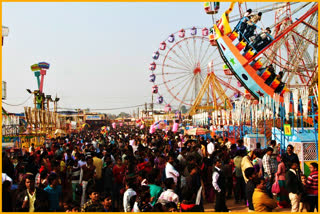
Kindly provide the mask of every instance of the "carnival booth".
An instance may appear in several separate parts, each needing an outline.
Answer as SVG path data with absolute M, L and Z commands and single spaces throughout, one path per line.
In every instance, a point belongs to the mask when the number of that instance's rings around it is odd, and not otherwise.
M 246 146 L 249 151 L 256 149 L 256 144 L 259 143 L 261 144 L 261 148 L 265 148 L 267 147 L 266 143 L 266 139 L 264 134 L 246 134 L 243 139 L 244 141 L 244 146 Z
M 316 139 L 319 135 L 315 132 L 314 128 L 294 128 L 292 134 L 291 132 L 287 133 L 285 133 L 277 128 L 273 128 L 273 139 L 277 141 L 278 142 L 280 142 L 281 138 L 286 138 L 286 141 L 282 140 L 286 143 L 285 146 L 286 148 L 289 144 L 294 147 L 294 151 L 298 156 L 300 161 L 300 165 L 303 172 L 306 174 L 310 173 L 309 166 L 311 162 L 317 162 L 318 156 L 318 152 Z

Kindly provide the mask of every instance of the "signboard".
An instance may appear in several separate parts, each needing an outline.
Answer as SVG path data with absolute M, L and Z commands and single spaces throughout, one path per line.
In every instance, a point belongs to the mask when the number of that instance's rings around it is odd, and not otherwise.
M 86 118 L 86 120 L 101 120 L 101 116 L 99 115 L 87 115 Z
M 284 132 L 285 136 L 292 136 L 291 128 L 290 124 L 284 124 Z

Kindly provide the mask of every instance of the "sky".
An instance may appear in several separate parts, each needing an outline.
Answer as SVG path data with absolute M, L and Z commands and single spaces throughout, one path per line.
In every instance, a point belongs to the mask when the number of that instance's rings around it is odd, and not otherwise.
M 37 86 L 36 78 L 30 68 L 32 64 L 45 61 L 51 64 L 44 80 L 44 93 L 61 98 L 57 106 L 61 108 L 77 109 L 75 108 L 105 109 L 139 105 L 151 101 L 151 88 L 152 84 L 148 81 L 150 72 L 148 68 L 152 60 L 152 53 L 159 48 L 159 43 L 167 38 L 171 34 L 182 28 L 189 28 L 193 26 L 208 28 L 212 26 L 212 18 L 205 13 L 201 2 L 176 3 L 170 2 L 144 2 L 120 3 L 115 2 L 77 3 L 57 3 L 53 2 L 39 3 L 14 3 L 4 2 L 2 6 L 2 25 L 9 27 L 9 36 L 4 38 L 4 43 L 2 49 L 2 80 L 7 82 L 7 98 L 2 105 L 7 111 L 16 113 L 23 112 L 23 106 L 33 106 L 33 100 L 25 89 L 35 90 Z M 131 112 L 137 108 L 120 110 L 104 110 L 99 112 L 118 113 L 122 111 Z M 248 3 L 248 7 L 255 8 L 272 3 Z M 220 14 L 228 7 L 230 3 L 221 3 Z M 269 16 L 264 20 L 264 24 L 274 20 L 274 16 Z M 22 104 L 18 106 L 11 105 Z

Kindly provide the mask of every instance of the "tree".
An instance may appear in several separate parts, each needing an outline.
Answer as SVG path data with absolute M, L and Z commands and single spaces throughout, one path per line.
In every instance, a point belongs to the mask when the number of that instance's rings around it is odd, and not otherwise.
M 185 105 L 182 105 L 181 108 L 181 113 L 184 114 L 188 112 L 188 110 Z
M 118 116 L 118 117 L 123 118 L 127 118 L 131 117 L 131 115 L 125 112 L 121 112 Z

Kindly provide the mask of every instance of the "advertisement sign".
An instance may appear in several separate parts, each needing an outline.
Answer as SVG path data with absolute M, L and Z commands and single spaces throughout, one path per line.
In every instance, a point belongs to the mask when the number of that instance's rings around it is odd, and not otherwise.
M 86 120 L 101 120 L 101 116 L 99 115 L 87 115 L 86 118 Z

